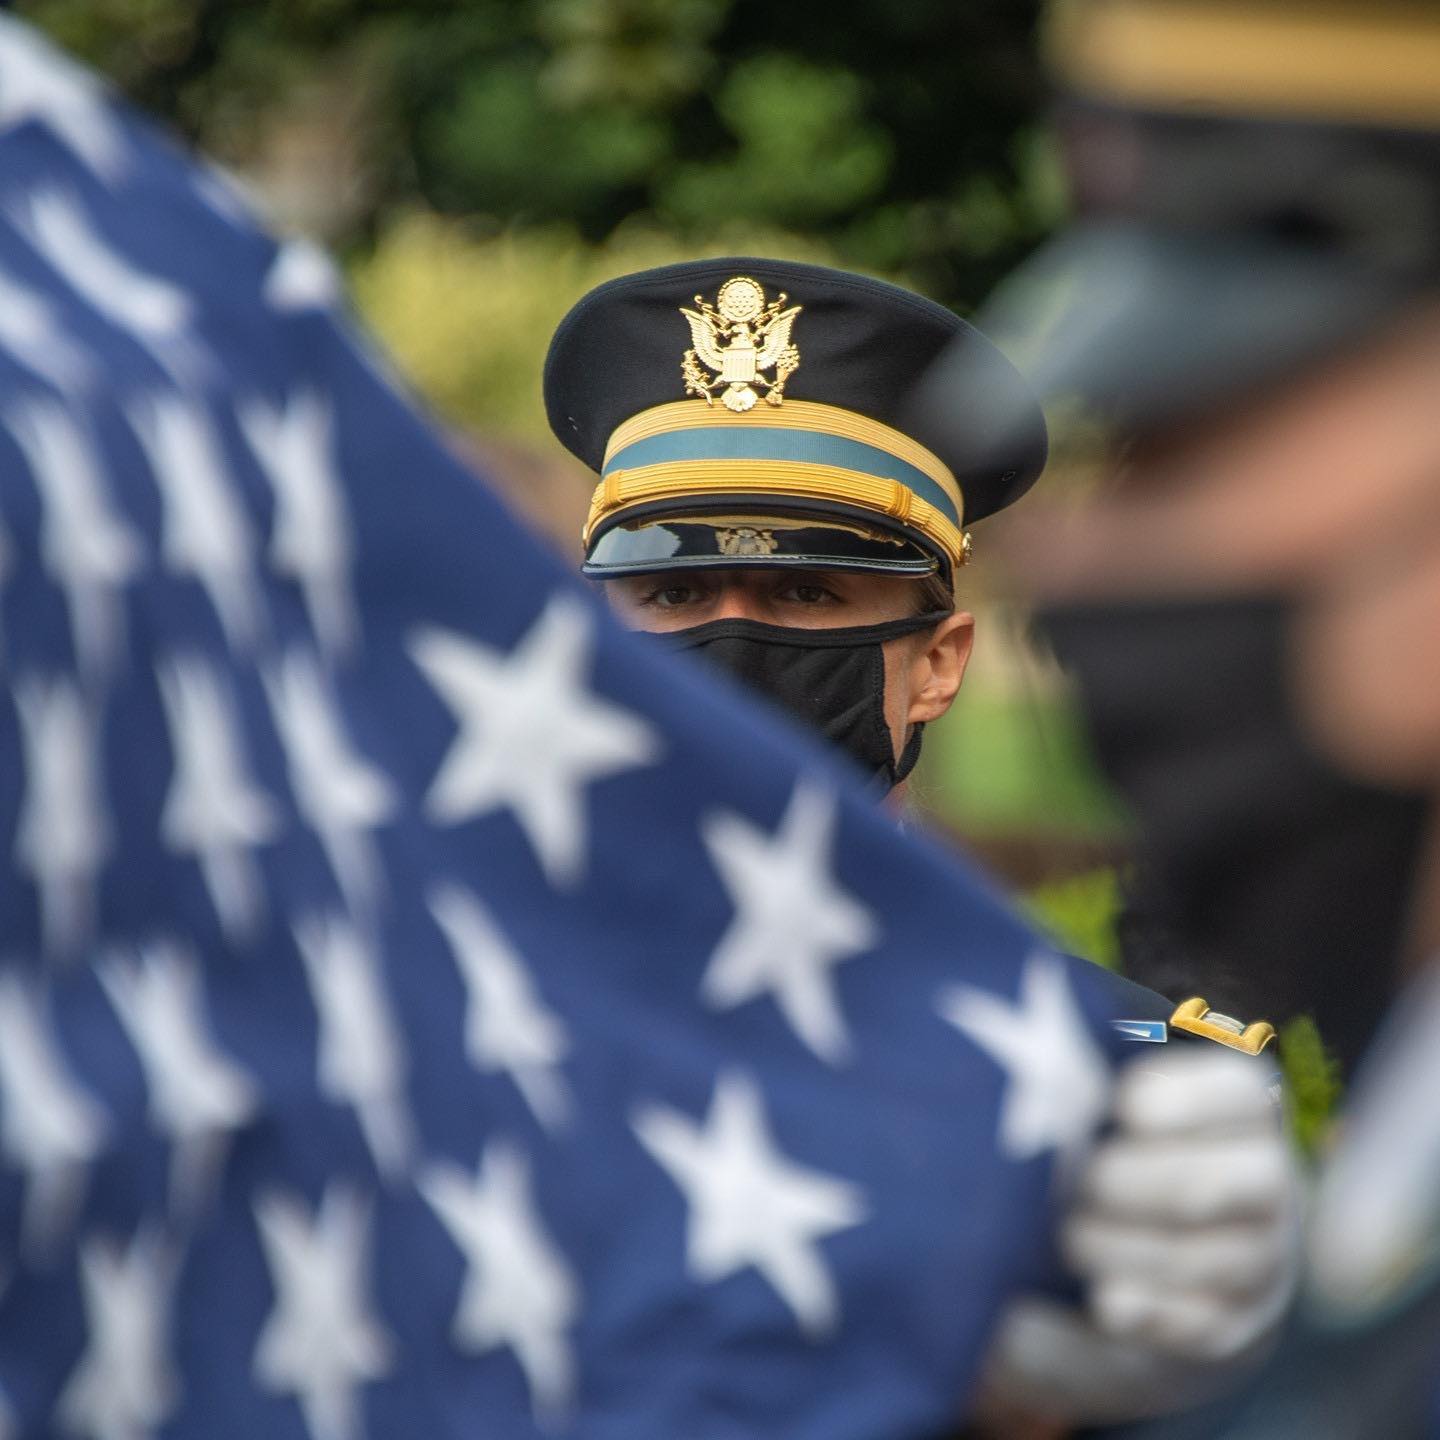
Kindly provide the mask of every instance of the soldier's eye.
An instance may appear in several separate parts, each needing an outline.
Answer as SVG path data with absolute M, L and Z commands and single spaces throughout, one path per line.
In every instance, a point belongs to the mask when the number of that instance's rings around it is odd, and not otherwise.
M 811 583 L 801 583 L 790 586 L 784 597 L 805 605 L 815 605 L 829 602 L 835 598 L 832 592 L 822 585 Z
M 673 606 L 682 605 L 691 601 L 696 596 L 693 587 L 686 585 L 672 585 L 658 588 L 650 598 L 650 602 L 663 606 Z

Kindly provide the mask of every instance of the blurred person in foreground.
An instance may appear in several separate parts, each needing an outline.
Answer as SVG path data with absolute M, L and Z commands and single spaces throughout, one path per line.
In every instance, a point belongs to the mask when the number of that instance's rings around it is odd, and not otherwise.
M 1124 445 L 1111 482 L 1072 511 L 1023 517 L 1008 543 L 1039 603 L 1038 622 L 1074 675 L 1102 763 L 1136 808 L 1152 873 L 1151 902 L 1209 990 L 1290 1011 L 1313 1007 L 1323 1035 L 1360 1074 L 1309 1216 L 1305 1300 L 1278 1356 L 1242 1398 L 1162 1433 L 1238 1437 L 1411 1437 L 1440 1430 L 1440 967 L 1440 860 L 1434 822 L 1440 775 L 1440 60 L 1440 12 L 1393 3 L 1078 3 L 1054 7 L 1051 46 L 1065 93 L 1059 120 L 1081 219 L 1001 292 L 989 323 L 1024 337 L 1031 378 L 1047 396 L 1079 396 L 1107 416 Z M 938 366 L 927 391 L 936 416 L 967 373 L 961 354 Z
M 735 257 L 668 266 L 611 280 L 579 300 L 558 328 L 545 368 L 545 401 L 557 438 L 600 476 L 584 535 L 584 568 L 629 626 L 704 658 L 824 736 L 895 803 L 918 756 L 924 726 L 948 711 L 961 686 L 974 634 L 974 616 L 956 606 L 957 580 L 972 553 L 968 525 L 1012 504 L 1035 483 L 1047 456 L 1045 419 L 1019 373 L 979 331 L 925 297 L 869 277 L 783 260 Z M 1139 1416 L 1217 1382 L 1263 1350 L 1288 1296 L 1292 1235 L 1285 1147 L 1263 1084 L 1273 1065 L 1232 1079 L 1224 1049 L 1260 1054 L 1273 1032 L 1268 1025 L 1241 1026 L 1194 1000 L 1180 1006 L 1118 976 L 1110 976 L 1118 1028 L 1129 1038 L 1165 1044 L 1130 1076 L 1117 1130 L 1089 1162 L 1065 1225 L 1071 1277 L 1044 1276 L 1036 1288 L 1084 1286 L 1085 1305 L 1020 1304 L 997 1345 L 995 1409 L 1005 1415 L 1040 1407 L 1074 1420 Z M 1187 1184 L 1204 1240 L 1177 1226 L 1164 1239 L 1165 1256 L 1142 1282 L 1113 1266 L 1169 1222 L 1150 1197 L 1173 1183 Z M 968 378 L 937 424 L 908 405 L 919 377 L 947 345 L 964 352 Z M 1258 1154 L 1270 1180 L 1238 1199 L 1206 1179 Z M 1216 1241 L 1249 1248 L 1245 1275 L 1213 1259 Z M 1027 1359 L 1038 1344 L 1046 1351 L 1037 1375 Z

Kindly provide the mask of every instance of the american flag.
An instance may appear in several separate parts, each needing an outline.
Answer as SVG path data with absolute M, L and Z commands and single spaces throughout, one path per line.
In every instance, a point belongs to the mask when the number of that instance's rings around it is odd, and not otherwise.
M 984 885 L 886 821 L 834 761 L 617 626 L 448 453 L 346 320 L 332 267 L 311 247 L 267 239 L 222 176 L 191 160 L 18 22 L 0 17 L 0 1310 L 0 1434 L 9 1437 L 611 1437 L 615 1440 L 936 1435 L 960 1417 L 996 1310 L 1045 1244 L 1053 1172 L 1102 1109 L 1108 1066 L 1080 969 L 1047 952 Z

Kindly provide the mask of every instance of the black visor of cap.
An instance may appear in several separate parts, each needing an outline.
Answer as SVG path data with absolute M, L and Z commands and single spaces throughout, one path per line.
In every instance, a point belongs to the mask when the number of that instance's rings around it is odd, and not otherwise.
M 1406 291 L 1391 278 L 1332 254 L 1253 237 L 1176 231 L 1130 222 L 1082 224 L 1048 245 L 1011 278 L 987 306 L 982 320 L 1012 354 L 1044 402 L 1072 400 L 1126 428 L 1153 428 L 1203 411 L 1344 346 L 1392 312 Z M 926 399 L 943 416 L 946 394 L 964 385 L 964 356 L 943 357 L 925 384 Z
M 770 513 L 710 519 L 669 516 L 611 526 L 594 542 L 582 568 L 588 576 L 602 578 L 687 568 L 739 568 L 762 566 L 839 570 L 913 576 L 932 574 L 940 568 L 938 558 L 898 534 L 893 539 L 838 526 L 800 523 L 794 518 Z

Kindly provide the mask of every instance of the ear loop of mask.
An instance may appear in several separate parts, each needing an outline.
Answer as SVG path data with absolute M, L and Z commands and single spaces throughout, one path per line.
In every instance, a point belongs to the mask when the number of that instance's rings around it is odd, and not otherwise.
M 893 764 L 891 788 L 898 785 L 910 775 L 919 759 L 925 726 L 924 722 L 918 722 L 912 726 L 910 736 L 905 745 L 898 760 Z

